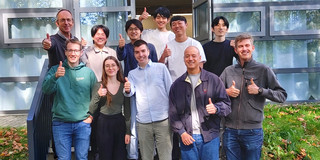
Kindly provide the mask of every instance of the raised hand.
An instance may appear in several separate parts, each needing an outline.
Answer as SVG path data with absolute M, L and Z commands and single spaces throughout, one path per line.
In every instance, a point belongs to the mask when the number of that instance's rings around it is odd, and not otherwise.
M 106 96 L 107 92 L 107 89 L 102 87 L 104 86 L 101 84 L 100 85 L 100 89 L 99 87 L 98 93 L 100 97 Z
M 251 84 L 247 86 L 248 93 L 251 94 L 258 94 L 259 92 L 259 88 L 254 82 L 252 77 L 250 81 L 251 83 Z
M 47 32 L 46 37 L 43 41 L 42 43 L 43 47 L 43 48 L 47 50 L 51 48 L 51 39 L 49 34 Z
M 215 114 L 217 111 L 217 109 L 214 105 L 211 100 L 211 98 L 209 98 L 209 104 L 206 105 L 206 109 L 209 114 Z
M 82 47 L 85 47 L 87 45 L 87 41 L 82 37 L 81 39 L 81 43 Z
M 230 47 L 231 45 L 234 49 L 235 47 L 235 40 L 231 40 L 230 43 Z
M 123 35 L 119 34 L 119 48 L 123 48 L 125 45 L 125 39 L 121 36 Z
M 139 21 L 142 21 L 148 18 L 149 14 L 147 11 L 146 7 L 144 7 L 144 11 L 142 13 L 139 18 Z
M 56 79 L 57 78 L 61 77 L 65 75 L 65 69 L 66 68 L 62 67 L 62 61 L 60 61 L 59 65 L 55 74 Z
M 232 83 L 231 87 L 230 87 L 227 89 L 226 90 L 227 94 L 231 97 L 235 98 L 238 97 L 239 93 L 240 95 L 240 90 L 235 87 L 235 81 L 232 81 Z
M 170 56 L 171 56 L 171 51 L 168 47 L 167 44 L 159 60 L 159 62 L 160 62 L 164 63 L 166 58 Z
M 131 89 L 131 86 L 129 81 L 127 77 L 125 77 L 125 79 L 124 88 L 126 93 L 130 93 Z
M 194 143 L 192 142 L 196 142 L 195 141 L 191 135 L 190 135 L 186 132 L 185 132 L 181 134 L 181 141 L 182 141 L 184 145 L 190 145 Z

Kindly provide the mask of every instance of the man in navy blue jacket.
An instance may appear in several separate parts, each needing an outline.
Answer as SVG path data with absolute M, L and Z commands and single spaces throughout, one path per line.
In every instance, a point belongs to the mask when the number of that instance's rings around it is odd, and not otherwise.
M 172 130 L 181 136 L 180 143 L 181 155 L 182 159 L 219 159 L 219 139 L 220 117 L 228 115 L 231 111 L 230 106 L 230 100 L 225 90 L 225 88 L 221 80 L 215 75 L 205 70 L 200 68 L 200 62 L 201 58 L 198 48 L 191 46 L 184 51 L 184 61 L 188 71 L 185 73 L 174 82 L 170 90 L 169 99 L 170 102 L 169 107 L 169 118 Z

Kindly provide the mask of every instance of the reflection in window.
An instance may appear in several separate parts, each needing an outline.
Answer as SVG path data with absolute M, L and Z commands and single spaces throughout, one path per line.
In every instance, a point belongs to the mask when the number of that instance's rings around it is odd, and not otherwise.
M 39 82 L 16 82 L 18 83 L 12 82 L 6 82 L 4 83 L 0 83 L 0 110 L 4 111 L 5 110 L 25 110 L 30 109 L 30 108 L 37 84 Z
M 0 72 L 0 76 L 3 77 L 14 77 L 33 76 L 39 76 L 41 72 L 41 70 L 43 66 L 44 61 L 47 57 L 47 52 L 41 48 L 20 48 L 18 49 L 0 49 L 0 68 L 1 68 Z
M 227 32 L 261 32 L 261 12 L 216 12 L 215 14 L 214 12 L 214 17 L 219 16 L 223 16 L 227 18 L 229 22 L 229 31 Z
M 195 21 L 196 26 L 195 33 L 195 37 L 202 35 L 206 35 L 209 31 L 208 30 L 209 23 L 208 25 L 208 11 L 207 13 L 208 2 L 206 2 L 194 9 L 196 18 L 195 16 L 196 23 Z
M 309 100 L 320 100 L 320 77 L 318 73 L 294 73 L 290 74 L 278 74 L 277 77 L 279 81 L 283 88 L 287 91 L 288 95 L 287 101 Z
M 252 2 L 278 2 L 293 1 L 311 1 L 309 0 L 213 0 L 215 4 L 216 3 L 237 3 Z
M 316 67 L 320 67 L 320 40 L 284 40 L 282 41 L 255 41 L 255 50 L 253 54 L 254 59 L 271 67 L 272 68 L 299 68 Z
M 9 36 L 8 34 L 9 39 L 31 38 L 44 38 L 46 33 L 52 34 L 57 33 L 58 29 L 55 23 L 55 18 L 53 17 L 40 17 L 36 18 L 9 18 L 8 20 L 8 24 Z
M 91 28 L 95 25 L 102 24 L 108 27 L 110 31 L 110 35 L 109 36 L 108 41 L 117 41 L 119 38 L 119 33 L 123 35 L 123 36 L 126 35 L 125 29 L 125 25 L 127 17 L 127 12 L 107 12 L 109 13 L 103 12 L 97 12 L 91 13 L 93 12 L 89 12 L 87 13 L 80 13 L 80 18 L 81 36 L 85 39 L 92 39 L 91 36 Z
M 275 11 L 274 14 L 274 31 L 303 30 L 320 30 L 320 9 L 316 10 L 300 10 L 292 11 L 294 10 Z
M 127 6 L 126 0 L 80 0 L 79 3 L 80 3 L 80 7 L 100 7 L 117 6 Z
M 63 7 L 62 0 L 1 0 L 0 3 L 0 8 L 61 8 Z

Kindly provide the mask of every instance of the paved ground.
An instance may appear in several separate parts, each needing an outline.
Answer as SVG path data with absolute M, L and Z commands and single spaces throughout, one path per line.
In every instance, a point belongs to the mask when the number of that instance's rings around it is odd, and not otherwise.
M 24 126 L 25 127 L 27 126 L 26 122 L 27 116 L 27 114 L 8 114 L 6 115 L 0 115 L 0 127 L 8 127 L 6 126 L 15 127 L 20 127 Z

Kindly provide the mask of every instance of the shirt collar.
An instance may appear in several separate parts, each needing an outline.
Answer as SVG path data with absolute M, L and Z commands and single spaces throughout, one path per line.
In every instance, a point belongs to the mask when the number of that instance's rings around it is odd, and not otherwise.
M 93 49 L 96 54 L 102 52 L 108 54 L 108 51 L 106 47 L 103 47 L 103 49 L 101 51 L 98 47 L 94 46 Z
M 59 29 L 58 34 L 58 35 L 62 37 L 62 38 L 66 40 L 69 39 L 65 37 Z M 74 37 L 70 32 L 71 38 L 72 39 L 74 39 Z
M 146 68 L 152 66 L 153 62 L 149 59 L 148 64 L 144 67 Z M 140 69 L 144 69 L 145 68 L 141 68 L 138 64 L 138 68 Z

